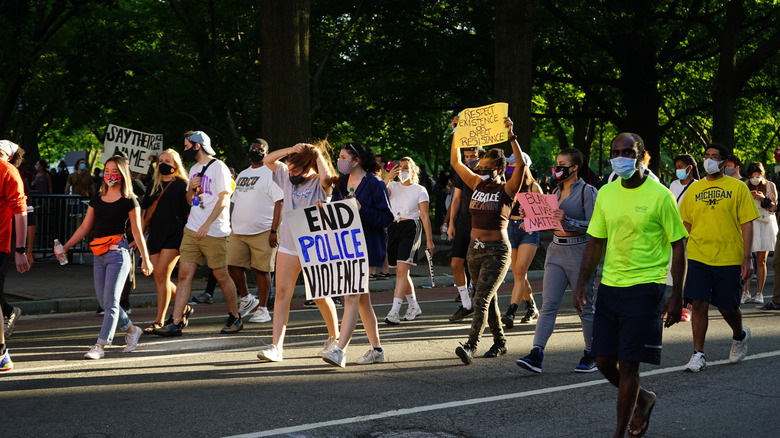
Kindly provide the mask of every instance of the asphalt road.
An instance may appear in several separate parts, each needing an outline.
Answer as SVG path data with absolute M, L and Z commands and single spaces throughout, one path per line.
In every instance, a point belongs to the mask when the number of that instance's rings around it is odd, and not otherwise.
M 222 316 L 195 317 L 182 338 L 164 339 L 145 335 L 135 353 L 122 354 L 123 337 L 119 334 L 103 360 L 89 361 L 81 358 L 95 340 L 100 320 L 93 315 L 73 314 L 72 319 L 46 316 L 28 317 L 37 322 L 18 329 L 9 342 L 16 370 L 0 375 L 1 437 L 199 437 L 284 435 L 294 437 L 480 437 L 492 436 L 571 437 L 611 436 L 615 422 L 616 390 L 597 373 L 576 375 L 572 370 L 582 354 L 583 342 L 578 319 L 569 305 L 571 291 L 546 350 L 543 374 L 531 375 L 514 364 L 531 346 L 534 326 L 517 326 L 508 332 L 509 354 L 492 360 L 480 357 L 490 346 L 489 335 L 479 347 L 479 356 L 471 366 L 463 366 L 453 351 L 467 337 L 469 322 L 451 323 L 446 319 L 457 307 L 451 299 L 422 302 L 423 316 L 392 328 L 380 322 L 380 331 L 389 362 L 364 366 L 353 363 L 369 346 L 359 326 L 348 352 L 348 367 L 338 369 L 315 357 L 327 335 L 317 309 L 293 311 L 285 349 L 285 360 L 280 363 L 262 363 L 254 356 L 261 345 L 270 341 L 271 323 L 249 325 L 238 335 L 219 335 Z M 680 371 L 692 352 L 690 324 L 684 322 L 665 331 L 662 366 L 643 366 L 642 384 L 659 394 L 647 437 L 778 437 L 776 414 L 780 394 L 780 314 L 761 313 L 745 305 L 745 322 L 753 332 L 746 361 L 736 365 L 727 364 L 731 333 L 716 311 L 711 311 L 707 347 L 708 368 L 697 375 Z M 388 311 L 388 305 L 374 305 L 380 321 Z M 502 309 L 509 298 L 502 293 Z

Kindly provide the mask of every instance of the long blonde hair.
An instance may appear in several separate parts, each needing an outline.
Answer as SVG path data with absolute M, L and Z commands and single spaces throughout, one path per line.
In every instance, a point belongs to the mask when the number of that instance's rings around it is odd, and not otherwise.
M 188 181 L 188 174 L 184 172 L 184 167 L 180 155 L 176 150 L 169 148 L 161 152 L 160 155 L 167 154 L 171 156 L 175 166 L 175 170 L 173 176 L 186 182 Z M 159 158 L 153 177 L 153 184 L 151 192 L 153 194 L 162 187 L 162 176 L 159 171 Z
M 127 159 L 119 155 L 115 155 L 107 159 L 104 165 L 104 172 L 106 163 L 113 162 L 116 164 L 119 172 L 122 177 L 122 181 L 120 184 L 121 197 L 130 199 L 135 196 L 132 189 L 132 178 Z M 107 192 L 108 186 L 103 178 L 100 189 L 100 196 L 104 196 Z
M 405 161 L 409 163 L 409 166 L 412 171 L 412 175 L 410 177 L 412 184 L 419 184 L 419 174 L 420 170 L 413 159 L 409 157 L 404 157 L 399 160 L 399 163 Z

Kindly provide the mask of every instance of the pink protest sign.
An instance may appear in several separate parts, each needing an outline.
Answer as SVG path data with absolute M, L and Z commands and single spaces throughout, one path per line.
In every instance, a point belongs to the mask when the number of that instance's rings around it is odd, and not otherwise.
M 525 230 L 529 232 L 534 231 L 552 229 L 563 230 L 562 225 L 560 221 L 553 218 L 553 212 L 558 209 L 558 203 L 556 195 L 551 194 L 547 195 L 536 193 L 523 192 L 517 193 L 516 198 L 523 208 L 525 215 L 524 222 L 525 226 Z

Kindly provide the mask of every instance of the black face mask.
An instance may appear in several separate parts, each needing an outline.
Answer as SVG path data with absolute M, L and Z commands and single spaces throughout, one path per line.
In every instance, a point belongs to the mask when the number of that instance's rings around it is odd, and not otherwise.
M 479 170 L 475 170 L 475 173 L 479 175 L 483 181 L 488 181 L 496 178 L 497 173 L 496 169 L 477 169 Z
M 552 173 L 553 179 L 559 182 L 565 180 L 571 175 L 570 170 L 573 166 L 555 166 Z
M 193 147 L 189 149 L 185 149 L 182 154 L 182 157 L 185 162 L 189 162 L 196 161 L 197 152 L 199 152 Z
M 260 162 L 264 159 L 265 154 L 259 151 L 252 149 L 251 148 L 248 152 L 249 159 L 254 163 Z
M 162 175 L 170 175 L 174 173 L 175 169 L 171 166 L 166 163 L 165 163 L 160 162 L 158 166 L 159 173 Z
M 301 174 L 302 175 L 294 175 L 296 176 L 290 175 L 289 178 L 290 182 L 294 185 L 298 185 L 306 181 L 306 177 L 305 176 Z

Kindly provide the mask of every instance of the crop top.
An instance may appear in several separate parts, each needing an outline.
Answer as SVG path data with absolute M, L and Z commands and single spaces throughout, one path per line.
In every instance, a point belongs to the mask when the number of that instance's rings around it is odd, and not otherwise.
M 493 180 L 480 182 L 474 190 L 468 207 L 472 217 L 472 228 L 488 230 L 497 230 L 506 229 L 508 224 L 508 220 L 513 200 L 513 197 L 507 194 L 505 190 L 505 183 L 497 183 Z

